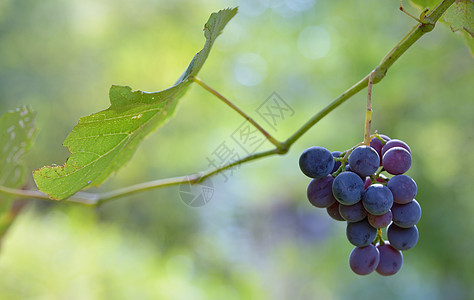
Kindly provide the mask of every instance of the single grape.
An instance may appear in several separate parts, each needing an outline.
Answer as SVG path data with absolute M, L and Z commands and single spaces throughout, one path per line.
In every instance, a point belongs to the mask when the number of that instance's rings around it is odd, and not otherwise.
M 339 202 L 336 201 L 335 203 L 330 206 L 326 208 L 328 215 L 335 220 L 340 221 L 346 221 L 342 217 L 339 212 Z
M 349 242 L 355 246 L 361 247 L 366 246 L 373 242 L 376 236 L 377 230 L 368 223 L 367 219 L 363 219 L 362 221 L 356 222 L 348 222 L 346 229 L 346 235 Z
M 348 159 L 349 164 L 352 171 L 364 177 L 374 174 L 378 168 L 380 163 L 380 158 L 375 149 L 369 146 L 359 146 L 352 151 Z
M 375 228 L 384 228 L 388 226 L 392 221 L 392 212 L 389 210 L 388 212 L 382 215 L 380 215 L 376 216 L 371 214 L 367 214 L 367 217 L 369 224 Z
M 333 194 L 337 201 L 345 205 L 351 205 L 356 203 L 360 201 L 362 197 L 364 190 L 364 184 L 362 180 L 356 173 L 350 172 L 342 172 L 335 178 L 332 187 Z
M 377 267 L 379 265 L 380 257 L 378 249 L 374 245 L 370 244 L 363 247 L 355 247 L 351 252 L 349 259 L 349 265 L 353 272 L 359 275 L 366 275 L 372 273 Z
M 345 171 L 351 171 L 351 169 L 348 163 L 347 165 L 346 163 L 345 167 Z
M 419 234 L 416 225 L 408 228 L 402 228 L 398 226 L 392 222 L 389 226 L 387 230 L 387 236 L 390 243 L 393 247 L 399 250 L 407 250 L 413 248 L 416 244 L 418 240 Z
M 393 197 L 391 191 L 385 186 L 381 184 L 373 184 L 368 187 L 364 194 L 362 201 L 363 205 L 367 212 L 373 215 L 382 215 L 388 212 L 392 206 L 393 202 Z
M 388 276 L 396 274 L 401 268 L 403 263 L 403 256 L 401 251 L 394 248 L 387 242 L 385 244 L 376 246 L 378 251 L 379 251 L 380 257 L 378 265 L 376 268 L 376 272 L 384 276 Z
M 418 202 L 415 199 L 410 202 L 406 204 L 399 204 L 395 203 L 391 209 L 393 216 L 393 222 L 398 226 L 404 228 L 408 228 L 417 224 L 421 217 L 421 208 Z
M 336 201 L 332 193 L 332 186 L 334 179 L 331 174 L 325 177 L 311 180 L 308 186 L 307 191 L 307 197 L 311 204 L 316 207 L 323 208 L 329 207 L 331 205 Z
M 361 202 L 360 201 L 352 205 L 344 205 L 340 204 L 339 206 L 339 210 L 340 214 L 346 221 L 353 222 L 357 222 L 363 220 L 367 215 L 367 214 Z
M 338 169 L 341 165 L 341 162 L 339 161 L 335 161 L 334 167 L 333 168 L 331 172 L 332 173 L 338 170 Z M 333 151 L 332 154 L 334 158 L 339 158 L 339 156 L 343 153 L 340 151 Z
M 389 173 L 393 175 L 399 175 L 405 173 L 410 168 L 412 160 L 410 152 L 403 148 L 399 147 L 395 147 L 390 149 L 382 156 L 382 162 L 383 168 Z
M 321 178 L 326 176 L 332 171 L 334 164 L 334 158 L 329 150 L 325 148 L 319 146 L 315 146 L 307 149 L 302 153 L 299 159 L 299 165 L 302 172 L 309 177 L 314 178 Z
M 411 150 L 409 146 L 404 142 L 400 140 L 396 139 L 393 139 L 389 141 L 382 147 L 381 153 L 382 157 L 389 149 L 396 147 L 400 147 L 406 149 L 410 154 L 411 152 Z
M 392 177 L 387 184 L 387 186 L 392 192 L 395 203 L 404 204 L 408 203 L 414 199 L 417 193 L 417 186 L 415 181 L 410 177 L 406 175 L 397 175 Z
M 382 166 L 382 156 L 381 152 L 383 145 L 381 140 L 376 137 L 373 137 L 370 142 L 370 146 L 376 150 L 380 158 L 380 161 L 379 166 Z M 386 142 L 389 141 L 390 141 L 390 138 L 388 136 L 384 135 L 380 135 Z

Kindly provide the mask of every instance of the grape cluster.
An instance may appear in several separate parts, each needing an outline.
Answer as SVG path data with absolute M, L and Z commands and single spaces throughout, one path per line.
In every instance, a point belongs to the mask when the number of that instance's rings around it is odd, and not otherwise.
M 307 189 L 307 197 L 312 205 L 321 208 L 325 208 L 330 217 L 339 221 L 347 221 L 346 234 L 348 241 L 355 246 L 349 257 L 349 265 L 353 272 L 360 275 L 365 275 L 374 271 L 385 276 L 393 275 L 399 271 L 402 265 L 403 259 L 402 251 L 410 249 L 415 246 L 418 240 L 418 230 L 416 225 L 421 217 L 421 207 L 415 199 L 417 188 L 415 181 L 410 177 L 403 174 L 410 169 L 412 161 L 410 148 L 405 142 L 383 135 L 373 134 L 369 145 L 360 144 L 344 152 L 335 151 L 331 152 L 325 148 L 318 146 L 308 148 L 300 155 L 299 164 L 302 172 L 309 177 L 313 178 Z M 388 242 L 383 240 L 382 229 L 387 227 L 386 232 Z

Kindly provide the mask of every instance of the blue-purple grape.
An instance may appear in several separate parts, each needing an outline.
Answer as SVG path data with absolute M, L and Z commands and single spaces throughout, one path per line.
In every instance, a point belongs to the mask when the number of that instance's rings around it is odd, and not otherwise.
M 344 205 L 340 204 L 339 206 L 339 210 L 340 214 L 346 221 L 353 222 L 357 222 L 363 220 L 367 215 L 367 214 L 361 202 L 361 201 L 358 202 L 352 205 Z
M 389 149 L 396 147 L 400 147 L 406 149 L 410 154 L 411 152 L 411 150 L 409 146 L 404 142 L 400 140 L 396 139 L 393 139 L 389 141 L 382 147 L 381 153 L 382 157 Z
M 372 273 L 377 267 L 379 265 L 380 257 L 378 249 L 374 245 L 370 244 L 363 247 L 355 247 L 351 252 L 349 259 L 349 263 L 351 270 L 355 273 L 359 275 L 366 275 Z
M 320 208 L 324 208 L 328 207 L 333 204 L 336 200 L 333 195 L 332 190 L 332 186 L 334 179 L 330 174 L 325 177 L 311 180 L 308 186 L 307 191 L 307 197 L 310 203 L 314 206 Z
M 345 221 L 343 217 L 340 215 L 339 211 L 339 207 L 340 203 L 336 201 L 335 202 L 335 203 L 330 206 L 326 208 L 328 215 L 335 220 L 340 221 Z
M 373 184 L 368 187 L 365 192 L 362 201 L 363 205 L 367 212 L 373 215 L 382 215 L 388 212 L 392 206 L 393 202 L 393 197 L 391 191 L 385 186 L 381 184 Z
M 352 151 L 348 159 L 349 164 L 352 171 L 358 174 L 363 177 L 371 175 L 375 173 L 379 166 L 380 162 L 380 158 L 376 150 L 369 146 L 359 146 Z
M 408 228 L 402 228 L 393 223 L 388 226 L 387 232 L 387 236 L 390 243 L 393 247 L 399 250 L 407 250 L 413 248 L 416 244 L 418 240 L 419 234 L 416 225 Z
M 410 152 L 403 148 L 399 147 L 395 147 L 390 149 L 382 156 L 382 164 L 384 169 L 389 173 L 393 175 L 399 175 L 405 173 L 410 168 L 412 160 Z
M 363 219 L 362 221 L 356 222 L 348 222 L 346 229 L 346 235 L 349 242 L 355 246 L 361 247 L 366 246 L 373 242 L 376 236 L 377 230 L 368 223 L 367 219 Z
M 387 184 L 387 187 L 392 191 L 394 203 L 395 202 L 400 204 L 404 204 L 408 203 L 414 199 L 417 193 L 417 186 L 415 181 L 410 177 L 406 175 L 397 175 L 392 177 Z
M 378 215 L 378 216 L 370 214 L 367 214 L 367 217 L 369 224 L 375 228 L 379 229 L 380 228 L 384 228 L 388 226 L 392 221 L 392 212 L 389 210 L 388 212 L 382 215 Z
M 355 173 L 346 171 L 339 174 L 334 180 L 332 187 L 333 194 L 337 201 L 345 205 L 351 205 L 356 203 L 360 201 L 362 197 L 364 190 L 364 183 L 360 177 Z
M 403 262 L 403 256 L 401 251 L 394 248 L 387 242 L 385 244 L 376 246 L 379 253 L 380 257 L 378 265 L 376 268 L 376 272 L 384 276 L 390 276 L 395 274 L 401 269 Z
M 321 178 L 326 176 L 332 171 L 334 164 L 334 158 L 329 150 L 325 148 L 319 146 L 315 146 L 307 149 L 302 153 L 299 159 L 299 165 L 302 172 L 307 176 L 313 178 Z
M 395 203 L 391 209 L 393 216 L 393 222 L 398 226 L 404 228 L 408 228 L 413 226 L 417 224 L 421 217 L 421 208 L 418 202 L 415 199 L 410 202 L 406 204 L 399 204 Z

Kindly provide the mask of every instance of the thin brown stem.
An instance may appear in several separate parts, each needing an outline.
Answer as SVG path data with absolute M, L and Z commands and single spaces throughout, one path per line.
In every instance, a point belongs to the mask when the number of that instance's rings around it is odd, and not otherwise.
M 281 148 L 282 144 L 278 141 L 272 136 L 262 127 L 254 120 L 244 112 L 228 99 L 197 77 L 192 77 L 192 80 L 209 92 L 218 98 L 238 113 L 250 123 L 266 137 L 269 142 L 270 142 L 278 148 Z
M 368 82 L 368 86 L 367 101 L 366 108 L 365 121 L 364 140 L 364 144 L 368 146 L 370 145 L 370 132 L 372 117 L 371 119 L 372 113 L 372 100 L 371 102 L 372 96 L 372 88 L 374 75 L 374 71 L 369 75 Z

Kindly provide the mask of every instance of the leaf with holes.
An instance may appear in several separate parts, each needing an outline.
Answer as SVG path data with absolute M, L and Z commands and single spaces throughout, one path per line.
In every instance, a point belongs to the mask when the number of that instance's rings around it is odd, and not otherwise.
M 0 118 L 0 185 L 9 188 L 18 188 L 25 184 L 25 167 L 20 158 L 33 146 L 33 142 L 36 131 L 34 124 L 35 114 L 29 107 L 21 107 L 14 111 L 10 111 L 4 114 Z M 11 222 L 11 218 L 9 213 L 15 196 L 0 194 L 0 235 Z
M 59 200 L 67 198 L 84 188 L 99 185 L 128 161 L 135 151 L 140 142 L 173 114 L 180 98 L 184 95 L 192 81 L 192 77 L 196 75 L 202 67 L 215 40 L 228 22 L 237 12 L 237 8 L 222 10 L 217 13 L 213 13 L 204 27 L 205 44 L 202 50 L 196 54 L 186 70 L 171 88 L 158 92 L 150 93 L 139 91 L 134 91 L 128 86 L 112 86 L 109 93 L 111 105 L 108 109 L 79 119 L 78 124 L 68 136 L 63 144 L 68 147 L 71 154 L 64 166 L 46 166 L 33 172 L 34 179 L 39 189 L 48 194 L 50 198 Z

